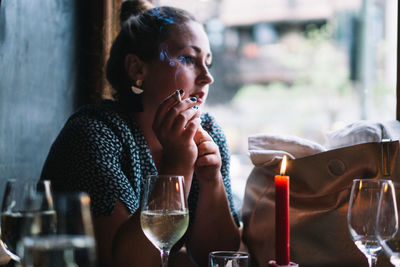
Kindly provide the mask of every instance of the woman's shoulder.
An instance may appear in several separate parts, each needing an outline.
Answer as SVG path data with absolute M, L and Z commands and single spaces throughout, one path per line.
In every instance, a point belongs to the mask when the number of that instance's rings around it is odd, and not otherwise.
M 109 140 L 113 140 L 124 143 L 132 139 L 131 124 L 128 115 L 120 111 L 117 103 L 110 101 L 104 101 L 98 104 L 91 104 L 80 107 L 66 122 L 60 134 L 60 135 L 65 137 L 72 136 L 78 136 L 92 140 L 94 138 L 105 138 Z
M 120 126 L 126 126 L 128 121 L 128 117 L 126 113 L 121 112 L 117 103 L 113 101 L 109 100 L 105 100 L 100 103 L 96 104 L 91 104 L 85 105 L 79 108 L 68 120 L 67 124 L 76 124 L 80 125 L 83 124 L 87 126 L 94 125 L 102 125 L 107 127 Z
M 71 117 L 71 118 L 82 117 L 104 118 L 113 117 L 118 117 L 122 115 L 122 114 L 119 110 L 117 103 L 113 101 L 109 100 L 103 100 L 102 102 L 94 104 L 87 104 L 83 106 L 80 107 Z

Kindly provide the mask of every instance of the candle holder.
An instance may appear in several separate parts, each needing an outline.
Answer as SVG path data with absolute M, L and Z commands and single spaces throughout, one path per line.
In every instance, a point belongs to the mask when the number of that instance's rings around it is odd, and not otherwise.
M 289 264 L 287 265 L 281 265 L 277 264 L 275 260 L 272 260 L 268 262 L 268 266 L 271 267 L 299 267 L 299 265 L 293 262 L 289 262 Z

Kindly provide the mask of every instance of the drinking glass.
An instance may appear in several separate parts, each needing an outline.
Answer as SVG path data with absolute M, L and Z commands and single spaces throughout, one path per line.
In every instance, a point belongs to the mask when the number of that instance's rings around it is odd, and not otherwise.
M 51 191 L 50 181 L 39 181 L 19 179 L 11 179 L 7 181 L 2 205 L 1 216 L 1 237 L 6 251 L 14 262 L 20 262 L 20 255 L 17 250 L 18 245 L 24 236 L 34 233 L 37 229 L 33 225 L 36 221 L 40 221 L 47 226 L 47 231 L 51 232 L 55 231 L 55 212 L 53 208 L 53 197 Z M 14 266 L 13 261 L 8 266 Z
M 90 199 L 88 195 L 84 193 L 63 193 L 54 195 L 54 207 L 57 217 L 55 233 L 45 234 L 32 234 L 29 236 L 25 236 L 22 242 L 22 266 L 27 267 L 56 266 L 59 267 L 93 267 L 97 265 L 95 243 L 92 220 L 90 210 Z M 39 230 L 41 227 L 41 222 L 38 220 L 35 225 Z
M 142 230 L 151 243 L 160 250 L 162 265 L 164 267 L 168 267 L 168 259 L 169 253 L 172 247 L 185 233 L 187 229 L 189 220 L 188 210 L 184 190 L 184 181 L 183 176 L 162 175 L 150 176 L 146 179 L 140 219 Z
M 379 198 L 381 186 L 386 180 L 360 179 L 354 179 L 352 186 L 348 210 L 347 219 L 349 232 L 358 249 L 366 256 L 369 266 L 376 266 L 377 258 L 382 249 L 382 248 L 377 239 L 376 234 L 376 221 Z
M 400 243 L 399 220 L 399 211 L 400 189 L 400 184 L 388 181 L 382 186 L 378 208 L 377 219 L 377 223 L 376 234 L 385 254 L 389 258 L 391 263 L 395 266 L 400 267 Z
M 235 251 L 214 251 L 209 254 L 209 267 L 248 267 L 249 265 L 249 254 L 245 252 Z

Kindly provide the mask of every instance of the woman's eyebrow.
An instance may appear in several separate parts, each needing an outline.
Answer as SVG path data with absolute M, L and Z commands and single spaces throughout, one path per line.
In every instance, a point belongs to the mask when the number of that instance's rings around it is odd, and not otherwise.
M 197 47 L 198 46 L 191 45 L 190 47 L 196 51 L 197 53 L 201 53 L 202 52 L 201 48 Z M 211 57 L 211 53 L 207 53 L 206 57 L 209 58 Z

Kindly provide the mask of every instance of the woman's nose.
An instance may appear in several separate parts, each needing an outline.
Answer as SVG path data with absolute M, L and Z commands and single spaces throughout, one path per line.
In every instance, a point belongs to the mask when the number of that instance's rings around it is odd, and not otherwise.
M 205 85 L 208 84 L 212 84 L 214 82 L 214 78 L 213 77 L 209 71 L 208 67 L 207 66 L 203 66 L 200 73 L 199 74 L 198 78 L 198 82 Z

